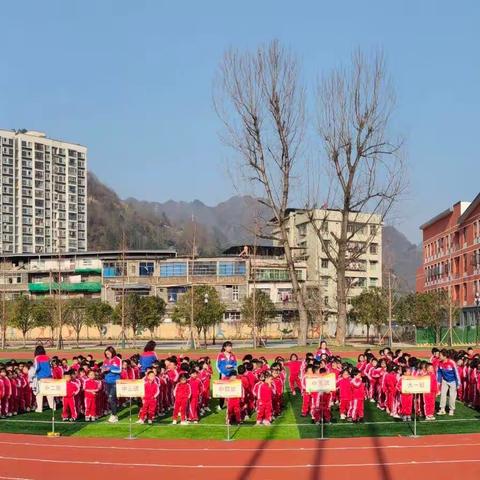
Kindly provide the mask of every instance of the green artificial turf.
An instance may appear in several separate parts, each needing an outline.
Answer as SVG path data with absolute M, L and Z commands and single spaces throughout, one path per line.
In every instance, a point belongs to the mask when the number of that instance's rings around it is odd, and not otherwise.
M 300 416 L 302 399 L 301 395 L 292 396 L 289 391 L 284 394 L 284 412 L 271 426 L 255 426 L 255 416 L 239 426 L 230 426 L 230 437 L 236 440 L 247 439 L 267 440 L 272 439 L 296 439 L 317 438 L 321 437 L 321 427 L 312 423 L 310 417 L 305 418 Z M 219 401 L 213 399 L 210 406 L 213 411 L 202 417 L 198 425 L 171 425 L 171 415 L 156 419 L 153 425 L 136 425 L 138 410 L 136 403 L 132 404 L 132 436 L 140 438 L 176 439 L 206 439 L 221 440 L 227 438 L 227 428 L 225 424 L 225 409 L 218 413 L 215 408 Z M 377 408 L 375 404 L 365 401 L 365 417 L 363 423 L 352 423 L 340 420 L 337 406 L 332 407 L 332 425 L 324 425 L 324 437 L 335 438 L 393 436 L 408 436 L 413 434 L 413 422 L 405 423 L 392 418 Z M 106 416 L 93 423 L 82 421 L 67 423 L 61 421 L 61 411 L 56 411 L 55 430 L 65 436 L 127 438 L 130 432 L 129 417 L 129 404 L 119 411 L 119 424 L 109 424 Z M 435 422 L 417 421 L 417 435 L 464 433 L 480 432 L 480 412 L 466 407 L 461 402 L 457 402 L 455 417 L 439 416 Z M 0 432 L 45 435 L 52 430 L 51 422 L 52 412 L 48 409 L 42 413 L 28 413 L 0 420 Z M 353 359 L 345 360 L 355 363 Z

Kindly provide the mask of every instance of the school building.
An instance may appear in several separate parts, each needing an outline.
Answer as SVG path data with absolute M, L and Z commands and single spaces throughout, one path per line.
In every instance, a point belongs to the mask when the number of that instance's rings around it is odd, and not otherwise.
M 480 312 L 480 194 L 471 202 L 459 201 L 449 208 L 440 213 L 425 223 L 420 227 L 423 234 L 423 263 L 417 271 L 416 286 L 417 292 L 423 292 L 442 289 L 450 293 L 451 298 L 460 309 L 460 314 L 457 320 L 457 326 L 475 326 Z
M 245 253 L 245 246 L 233 246 L 215 258 L 191 258 L 178 256 L 175 250 L 94 251 L 79 253 L 6 255 L 1 256 L 0 291 L 7 301 L 21 294 L 34 298 L 59 295 L 63 298 L 85 297 L 101 299 L 115 307 L 124 294 L 154 295 L 162 298 L 167 303 L 167 312 L 163 323 L 156 332 L 157 338 L 188 338 L 189 332 L 171 321 L 171 315 L 180 296 L 193 286 L 200 285 L 215 286 L 226 309 L 223 321 L 217 328 L 218 336 L 233 338 L 249 338 L 251 334 L 250 328 L 241 323 L 241 309 L 243 299 L 252 293 L 254 288 L 264 291 L 275 305 L 276 317 L 265 333 L 270 337 L 281 337 L 286 330 L 296 334 L 297 329 L 295 320 L 297 307 L 293 299 L 291 283 L 282 248 L 270 246 L 255 247 L 255 256 Z M 306 278 L 306 262 L 298 261 L 296 265 L 298 278 L 303 283 Z M 109 325 L 104 336 L 113 339 L 119 337 L 120 331 L 118 325 Z M 36 329 L 28 335 L 30 339 L 49 337 L 48 329 Z M 84 328 L 81 337 L 98 338 L 98 331 Z M 17 338 L 21 336 L 14 329 L 8 328 L 7 338 Z M 63 332 L 65 339 L 73 338 L 73 332 L 65 325 Z M 150 336 L 149 332 L 145 332 L 144 337 Z

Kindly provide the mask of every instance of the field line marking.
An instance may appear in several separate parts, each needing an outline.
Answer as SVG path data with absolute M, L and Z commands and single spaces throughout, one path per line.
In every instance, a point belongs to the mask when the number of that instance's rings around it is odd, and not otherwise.
M 221 451 L 228 453 L 229 451 L 242 452 L 242 451 L 249 452 L 258 451 L 262 449 L 252 447 L 240 448 L 230 448 L 226 451 L 222 447 L 217 448 L 201 447 L 196 448 L 190 447 L 186 448 L 146 447 L 133 447 L 111 446 L 59 444 L 26 442 L 12 442 L 0 441 L 0 445 L 37 447 L 52 448 L 87 449 L 120 450 L 146 451 L 169 452 L 175 451 L 184 452 L 206 452 L 210 451 L 214 452 Z M 295 448 L 279 447 L 267 447 L 263 450 L 268 451 L 328 451 L 368 450 L 387 449 L 397 450 L 401 449 L 436 448 L 449 448 L 472 447 L 480 446 L 480 443 L 455 443 L 451 444 L 406 445 L 364 446 L 316 447 L 299 447 Z
M 33 480 L 31 479 L 20 477 L 14 477 L 0 476 L 0 480 Z
M 461 464 L 480 463 L 480 459 L 444 460 L 420 461 L 388 462 L 356 463 L 334 464 L 315 464 L 261 465 L 203 465 L 175 464 L 141 463 L 128 463 L 114 462 L 92 461 L 68 460 L 56 460 L 50 459 L 0 456 L 0 460 L 25 461 L 32 462 L 58 464 L 75 465 L 109 466 L 114 467 L 136 467 L 188 469 L 275 469 L 324 468 L 352 468 L 367 467 L 390 466 L 407 466 L 430 465 Z

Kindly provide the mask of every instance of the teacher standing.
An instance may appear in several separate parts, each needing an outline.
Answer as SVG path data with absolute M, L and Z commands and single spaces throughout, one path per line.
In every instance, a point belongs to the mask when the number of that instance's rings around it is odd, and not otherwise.
M 117 355 L 115 350 L 111 345 L 105 349 L 104 354 L 105 359 L 102 366 L 102 371 L 104 374 L 105 385 L 108 403 L 111 415 L 108 421 L 110 423 L 118 423 L 118 418 L 117 413 L 118 409 L 116 391 L 116 382 L 120 379 L 122 362 L 120 358 Z
M 217 369 L 219 373 L 220 379 L 225 379 L 229 378 L 231 372 L 237 368 L 237 361 L 236 357 L 233 352 L 233 347 L 232 342 L 228 341 L 223 343 L 221 351 L 218 355 L 216 363 Z M 224 405 L 225 399 L 221 398 L 219 400 L 218 410 L 222 409 Z
M 44 379 L 52 378 L 52 371 L 49 357 L 47 355 L 44 346 L 39 345 L 35 348 L 34 355 L 34 361 L 33 388 L 36 398 L 36 412 L 41 414 L 43 410 L 44 396 L 39 393 L 38 382 Z M 54 396 L 47 396 L 48 405 L 52 410 L 54 405 Z

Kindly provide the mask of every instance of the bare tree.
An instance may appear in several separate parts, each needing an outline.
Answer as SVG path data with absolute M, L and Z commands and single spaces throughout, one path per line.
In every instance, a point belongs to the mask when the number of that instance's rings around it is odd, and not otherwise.
M 358 51 L 352 55 L 351 65 L 347 68 L 335 70 L 319 82 L 317 94 L 318 102 L 318 133 L 324 147 L 330 179 L 327 202 L 328 207 L 340 211 L 340 230 L 328 232 L 329 211 L 324 209 L 320 215 L 315 202 L 308 206 L 309 219 L 319 237 L 325 255 L 335 268 L 337 277 L 337 326 L 336 339 L 339 344 L 345 344 L 347 320 L 347 297 L 352 277 L 345 275 L 348 270 L 355 270 L 375 237 L 375 227 L 369 228 L 370 223 L 381 223 L 406 187 L 401 142 L 390 133 L 391 117 L 395 104 L 395 95 L 386 74 L 383 55 L 379 53 L 370 58 Z
M 240 154 L 242 167 L 250 181 L 259 186 L 263 203 L 271 209 L 275 225 L 279 233 L 277 239 L 284 249 L 286 262 L 291 278 L 293 290 L 299 313 L 299 345 L 306 345 L 308 323 L 303 292 L 296 275 L 294 256 L 288 238 L 287 217 L 286 213 L 290 197 L 293 177 L 304 135 L 305 113 L 304 89 L 299 80 L 299 68 L 297 60 L 292 54 L 280 46 L 278 41 L 272 41 L 269 45 L 259 47 L 256 52 L 227 51 L 220 65 L 219 77 L 214 101 L 216 110 L 225 126 L 227 134 L 225 141 Z

